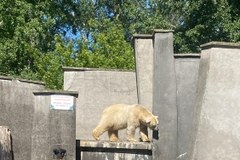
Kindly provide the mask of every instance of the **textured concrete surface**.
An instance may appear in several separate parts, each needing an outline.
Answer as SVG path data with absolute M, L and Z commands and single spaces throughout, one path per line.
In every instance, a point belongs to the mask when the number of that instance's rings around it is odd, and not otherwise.
M 64 68 L 64 90 L 74 90 L 79 92 L 79 98 L 77 99 L 76 118 L 76 138 L 82 140 L 93 140 L 92 134 L 92 130 L 96 127 L 100 119 L 103 109 L 109 105 L 119 103 L 135 104 L 138 103 L 136 85 L 136 79 L 135 72 L 124 71 L 114 70 L 105 70 L 81 68 Z M 119 136 L 122 140 L 126 140 L 125 131 L 121 131 Z M 104 140 L 108 140 L 107 132 L 101 137 L 103 141 Z
M 198 94 L 196 103 L 198 108 L 196 118 L 196 131 L 197 131 L 194 149 L 194 153 L 192 159 L 197 160 L 240 160 L 240 154 L 239 150 L 240 146 L 240 106 L 239 92 L 240 90 L 240 74 L 239 70 L 240 66 L 240 45 L 214 42 L 202 46 L 203 50 L 201 56 L 199 75 Z
M 153 82 L 153 44 L 152 35 L 134 35 L 134 44 L 135 52 L 136 70 L 137 86 L 138 98 L 139 104 L 141 104 L 147 107 L 151 112 L 152 110 L 152 104 L 153 86 L 152 88 Z
M 153 65 L 154 63 L 153 78 L 153 113 L 159 117 L 159 131 L 158 135 L 155 135 L 156 138 L 154 140 L 156 147 L 153 155 L 154 159 L 158 159 L 171 160 L 176 159 L 177 155 L 177 104 L 176 106 L 177 100 L 177 94 L 175 69 L 174 65 L 173 48 L 173 35 L 172 31 L 159 30 L 155 30 L 154 37 L 154 58 Z
M 31 139 L 33 120 L 33 116 L 34 106 L 33 108 L 34 101 L 34 97 L 32 93 L 35 90 L 40 90 L 44 89 L 44 84 L 40 82 L 31 81 L 16 79 L 10 77 L 6 77 L 0 76 L 0 125 L 8 126 L 11 131 L 12 136 L 13 148 L 13 155 L 15 160 L 31 160 L 31 149 L 32 139 Z
M 189 54 L 177 55 L 177 54 L 173 57 L 175 57 L 175 66 L 177 85 L 177 106 L 178 126 L 177 124 L 178 130 L 178 144 L 177 142 L 178 148 L 177 154 L 178 158 L 180 156 L 182 160 L 189 160 L 193 146 L 194 137 L 193 133 L 194 127 L 194 113 L 196 109 L 195 101 L 196 97 L 197 84 L 198 80 L 198 75 L 200 56 L 199 54 Z
M 135 143 L 125 142 L 114 142 L 98 141 L 100 142 L 94 141 L 77 141 L 77 151 L 78 157 L 77 155 L 77 160 L 83 159 L 84 160 L 91 160 L 95 159 L 100 160 L 104 160 L 108 159 L 115 160 L 121 159 L 128 160 L 152 160 L 152 152 L 153 146 L 151 143 L 133 142 Z
M 194 123 L 193 122 L 194 118 L 196 89 L 198 77 L 198 71 L 199 67 L 200 55 L 198 54 L 174 54 L 174 65 L 172 62 L 171 70 L 172 74 L 176 74 L 176 82 L 177 88 L 176 93 L 177 122 L 177 156 L 179 156 L 183 159 L 189 159 L 193 146 L 192 144 L 194 135 L 192 131 L 194 127 Z M 134 36 L 134 41 L 136 64 L 136 71 L 137 81 L 138 95 L 139 103 L 149 106 L 152 106 L 153 87 L 153 58 L 155 58 L 153 50 L 160 49 L 157 47 L 153 48 L 153 37 L 155 36 L 149 35 L 138 34 Z M 156 47 L 162 42 L 160 41 L 154 43 Z M 169 32 L 160 30 L 160 32 L 164 33 Z M 175 92 L 173 89 L 171 93 Z M 167 68 L 164 65 L 163 68 Z M 159 135 L 161 136 L 162 131 Z M 175 78 L 174 76 L 171 77 Z M 149 109 L 152 110 L 152 108 Z
M 37 160 L 56 159 L 60 154 L 54 154 L 62 149 L 66 151 L 66 155 L 63 157 L 69 160 L 76 160 L 76 151 L 75 153 L 76 145 L 76 119 L 75 104 L 76 100 L 74 99 L 78 96 L 77 92 L 45 91 L 38 92 L 34 92 L 35 98 L 33 118 L 32 141 L 32 145 L 31 160 Z M 54 95 L 69 96 L 74 98 L 73 109 L 71 110 L 66 110 L 52 109 L 51 102 L 51 96 Z

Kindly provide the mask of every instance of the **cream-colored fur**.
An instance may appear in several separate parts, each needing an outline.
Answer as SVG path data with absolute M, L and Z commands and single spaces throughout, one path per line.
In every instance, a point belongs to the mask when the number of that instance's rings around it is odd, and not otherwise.
M 158 120 L 157 116 L 155 116 L 143 106 L 138 104 L 134 105 L 119 104 L 115 104 L 108 107 L 103 111 L 101 119 L 99 123 L 92 133 L 93 137 L 97 140 L 100 140 L 100 136 L 105 132 L 108 131 L 108 133 L 110 141 L 119 141 L 118 133 L 118 129 L 119 130 L 127 128 L 127 140 L 130 141 L 137 141 L 134 137 L 136 128 L 140 127 L 140 132 L 141 140 L 144 141 L 149 141 L 147 127 L 148 127 L 153 130 L 157 130 Z

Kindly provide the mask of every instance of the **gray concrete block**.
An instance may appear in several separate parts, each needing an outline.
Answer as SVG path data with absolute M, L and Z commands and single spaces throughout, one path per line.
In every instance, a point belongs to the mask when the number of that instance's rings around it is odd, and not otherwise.
M 141 104 L 145 106 L 151 111 L 152 111 L 152 106 L 153 86 L 152 88 L 153 82 L 153 39 L 152 41 L 153 36 L 151 35 L 134 35 L 134 44 L 135 52 L 136 70 L 137 88 L 138 98 L 139 104 Z
M 77 160 L 81 159 L 84 160 L 95 160 L 93 159 L 102 160 L 107 160 L 105 159 L 114 160 L 120 159 L 127 160 L 152 160 L 152 153 L 153 145 L 150 143 L 134 142 L 114 142 L 98 141 L 100 142 L 94 141 L 79 141 L 77 147 L 77 152 L 79 152 L 79 156 Z
M 33 121 L 32 138 L 32 142 L 31 159 L 43 160 L 48 159 L 54 159 L 61 158 L 61 156 L 64 156 L 63 159 L 74 160 L 76 159 L 76 151 L 75 153 L 76 145 L 76 114 L 75 109 L 76 97 L 78 96 L 77 92 L 45 91 L 39 92 L 34 92 L 35 97 L 34 114 Z
M 153 156 L 154 159 L 158 159 L 171 160 L 176 159 L 177 155 L 177 109 L 176 80 L 173 52 L 173 35 L 172 31 L 156 30 L 154 34 L 154 58 L 153 65 L 154 63 L 153 78 L 153 113 L 159 117 L 159 134 L 154 141 L 156 147 Z
M 240 160 L 240 154 L 239 150 L 240 144 L 240 120 L 239 116 L 240 110 L 240 101 L 239 97 L 240 83 L 240 74 L 239 70 L 240 64 L 240 44 L 223 43 L 213 42 L 202 46 L 203 48 L 201 56 L 199 75 L 198 94 L 196 103 L 197 107 L 196 118 L 195 122 L 197 127 L 196 130 L 196 138 L 194 146 L 194 153 L 191 159 L 198 160 L 224 160 L 228 159 L 235 160 Z
M 175 57 L 175 66 L 177 85 L 177 107 L 178 123 L 177 128 L 178 126 L 178 144 L 177 142 L 178 148 L 177 154 L 178 158 L 180 156 L 182 160 L 189 160 L 192 151 L 194 138 L 194 133 L 193 131 L 195 126 L 194 121 L 194 113 L 196 109 L 195 101 L 196 97 L 197 84 L 198 80 L 198 75 L 200 56 L 199 54 L 183 54 L 179 55 L 177 54 L 173 57 Z
M 64 90 L 74 90 L 79 92 L 79 98 L 77 99 L 76 118 L 76 138 L 82 140 L 93 140 L 92 134 L 92 130 L 96 127 L 100 119 L 102 112 L 104 108 L 112 104 L 120 103 L 133 104 L 138 103 L 136 87 L 136 79 L 135 72 L 112 70 L 89 69 L 85 68 L 64 68 Z M 120 136 L 124 140 L 126 140 L 125 131 L 121 131 Z M 109 139 L 106 133 L 101 137 L 103 141 Z
M 33 108 L 34 101 L 34 97 L 32 93 L 35 90 L 42 90 L 45 88 L 43 83 L 39 82 L 24 80 L 18 79 L 14 79 L 10 77 L 6 77 L 0 76 L 0 125 L 8 126 L 11 131 L 12 136 L 13 154 L 15 160 L 31 160 L 31 149 L 32 139 L 31 139 L 33 120 L 33 116 L 34 106 Z

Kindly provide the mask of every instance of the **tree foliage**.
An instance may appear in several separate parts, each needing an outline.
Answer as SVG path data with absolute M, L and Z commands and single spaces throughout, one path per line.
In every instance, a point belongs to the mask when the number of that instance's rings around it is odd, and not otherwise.
M 175 50 L 179 52 L 200 52 L 200 45 L 212 41 L 227 41 L 236 42 L 240 40 L 240 32 L 239 27 L 240 23 L 240 18 L 239 14 L 240 8 L 240 2 L 232 0 L 207 0 L 195 1 L 191 0 L 185 2 L 185 9 L 183 9 L 181 16 L 181 22 L 176 29 L 175 34 L 176 32 L 175 39 Z
M 0 74 L 21 76 L 23 78 L 44 80 L 49 88 L 58 89 L 62 87 L 63 79 L 62 66 L 90 67 L 101 68 L 134 69 L 134 59 L 132 43 L 132 35 L 136 33 L 145 33 L 152 34 L 153 29 L 157 28 L 174 30 L 174 46 L 175 52 L 181 53 L 188 52 L 199 52 L 201 44 L 211 41 L 225 41 L 238 42 L 240 39 L 240 2 L 237 0 L 170 0 L 166 1 L 152 0 L 74 0 L 53 0 L 49 1 L 45 0 L 36 1 L 30 0 L 1 0 L 0 5 Z

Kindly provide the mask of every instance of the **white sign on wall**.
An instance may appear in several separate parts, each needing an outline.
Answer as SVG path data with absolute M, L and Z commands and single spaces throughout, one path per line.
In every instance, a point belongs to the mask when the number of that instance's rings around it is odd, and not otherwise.
M 74 102 L 74 98 L 73 96 L 65 95 L 51 95 L 51 109 L 62 110 L 73 110 Z

